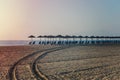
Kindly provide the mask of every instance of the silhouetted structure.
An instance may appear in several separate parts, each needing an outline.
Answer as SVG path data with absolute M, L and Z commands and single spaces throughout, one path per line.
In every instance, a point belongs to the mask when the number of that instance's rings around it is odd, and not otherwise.
M 41 35 L 36 38 L 40 38 L 39 44 L 41 44 L 42 43 L 41 38 L 44 36 Z
M 31 40 L 29 43 L 31 46 L 31 44 L 35 44 L 35 41 L 33 41 L 33 38 L 35 38 L 35 36 L 31 35 L 27 37 L 32 39 Z
M 120 44 L 120 36 L 80 36 L 82 35 L 78 36 L 72 35 L 74 36 L 66 35 L 67 36 L 59 35 L 55 36 L 51 35 L 45 35 L 43 36 L 41 35 L 36 38 L 40 38 L 40 40 L 38 44 L 43 44 L 44 45 L 48 44 L 53 45 L 53 44 L 58 45 L 56 44 L 63 45 L 69 45 L 78 44 L 82 45 L 95 44 Z M 31 40 L 29 43 L 30 44 L 35 44 L 35 41 L 33 41 L 33 38 L 35 38 L 35 36 L 31 35 L 27 37 L 32 39 Z

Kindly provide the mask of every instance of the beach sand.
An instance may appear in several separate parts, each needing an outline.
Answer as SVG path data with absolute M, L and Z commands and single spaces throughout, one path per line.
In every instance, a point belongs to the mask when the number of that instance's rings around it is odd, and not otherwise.
M 13 65 L 14 64 L 19 60 L 24 57 L 28 55 L 34 53 L 32 52 L 36 52 L 36 51 L 45 49 L 50 48 L 55 46 L 46 45 L 46 46 L 43 45 L 39 46 L 41 45 L 32 46 L 26 45 L 28 46 L 0 46 L 0 80 L 9 80 L 10 79 L 9 74 L 9 70 Z
M 61 50 L 49 53 L 41 59 L 38 61 L 37 66 L 40 72 L 41 72 L 50 80 L 120 80 L 120 45 L 111 45 L 105 46 L 77 46 Z M 0 80 L 10 80 L 9 71 L 12 66 L 18 61 L 22 58 L 33 53 L 34 52 L 45 49 L 56 47 L 59 47 L 57 46 L 49 45 L 43 46 L 45 45 L 39 45 L 35 46 L 1 46 L 0 49 Z M 36 80 L 34 76 L 30 67 L 31 67 L 32 61 L 34 61 L 38 55 L 38 54 L 36 55 L 31 56 L 33 57 L 28 58 L 20 63 L 17 67 L 15 73 L 16 71 L 16 75 L 19 80 Z
M 42 71 L 43 74 L 47 76 L 49 80 L 120 80 L 120 46 L 118 45 L 111 45 L 105 46 L 106 45 L 102 46 L 78 46 L 71 48 L 66 49 L 54 52 L 51 53 L 44 57 L 43 59 L 39 60 L 38 67 L 40 71 Z
M 8 73 L 11 66 L 17 61 L 21 58 L 37 50 L 37 47 L 36 49 L 30 46 L 3 46 L 5 47 L 0 47 L 0 80 L 9 80 L 9 74 Z

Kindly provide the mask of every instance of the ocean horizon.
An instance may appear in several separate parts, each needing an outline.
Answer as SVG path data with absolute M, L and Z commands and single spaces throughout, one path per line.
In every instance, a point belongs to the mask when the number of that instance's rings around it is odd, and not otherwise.
M 30 40 L 0 40 L 0 46 L 17 46 L 28 45 L 29 41 Z

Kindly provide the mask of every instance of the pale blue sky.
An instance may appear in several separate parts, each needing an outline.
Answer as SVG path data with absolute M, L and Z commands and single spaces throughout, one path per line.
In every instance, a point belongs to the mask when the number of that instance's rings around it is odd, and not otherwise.
M 45 35 L 50 34 L 55 35 L 59 34 L 68 35 L 112 35 L 119 35 L 120 33 L 120 0 L 0 0 L 0 38 L 1 40 L 10 39 L 27 39 L 27 36 L 32 34 L 37 36 L 40 35 Z M 8 36 L 11 35 L 11 37 Z

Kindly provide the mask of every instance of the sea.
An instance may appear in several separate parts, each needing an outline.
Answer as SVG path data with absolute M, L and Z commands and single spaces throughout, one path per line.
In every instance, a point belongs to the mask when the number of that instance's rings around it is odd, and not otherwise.
M 30 40 L 0 40 L 0 46 L 17 46 L 28 45 L 29 41 Z

